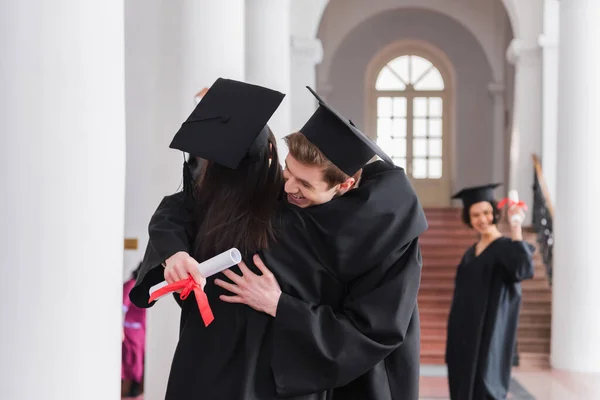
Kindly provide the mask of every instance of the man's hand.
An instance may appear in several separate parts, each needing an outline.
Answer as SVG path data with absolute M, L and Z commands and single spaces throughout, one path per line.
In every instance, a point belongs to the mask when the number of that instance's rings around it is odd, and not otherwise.
M 197 284 L 204 288 L 206 280 L 200 273 L 198 269 L 198 262 L 187 253 L 182 251 L 180 251 L 167 259 L 165 262 L 164 278 L 169 284 L 186 279 L 191 276 Z
M 255 274 L 247 267 L 243 261 L 238 264 L 242 273 L 242 277 L 229 270 L 223 272 L 234 284 L 228 283 L 219 279 L 215 279 L 215 284 L 237 295 L 235 296 L 229 296 L 221 295 L 220 298 L 224 302 L 245 304 L 260 312 L 263 312 L 275 317 L 279 299 L 282 293 L 279 285 L 273 274 L 266 267 L 258 255 L 254 255 L 253 261 L 262 273 L 260 276 Z

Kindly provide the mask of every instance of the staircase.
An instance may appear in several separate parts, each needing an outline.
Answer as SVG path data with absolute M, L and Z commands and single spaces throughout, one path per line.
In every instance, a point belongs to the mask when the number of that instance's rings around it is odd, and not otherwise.
M 461 210 L 456 208 L 429 208 L 425 210 L 430 227 L 420 239 L 423 257 L 423 269 L 420 289 L 418 297 L 421 321 L 421 364 L 444 365 L 447 320 L 453 293 L 456 268 L 465 250 L 477 240 L 477 234 L 462 223 L 460 214 Z M 545 268 L 537 251 L 534 256 L 535 270 L 534 279 L 523 282 L 523 299 L 518 332 L 518 347 L 520 359 L 520 369 L 542 369 L 549 367 L 551 311 L 551 291 L 545 275 Z M 535 245 L 536 237 L 534 233 L 524 232 L 525 240 Z M 502 232 L 507 228 L 500 226 Z

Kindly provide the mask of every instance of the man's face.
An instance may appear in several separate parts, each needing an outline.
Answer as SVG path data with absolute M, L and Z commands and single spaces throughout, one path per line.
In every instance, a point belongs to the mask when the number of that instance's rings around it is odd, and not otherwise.
M 354 183 L 354 179 L 350 178 L 346 182 L 331 187 L 324 179 L 323 171 L 319 167 L 306 165 L 299 162 L 295 158 L 288 154 L 285 161 L 285 168 L 283 173 L 285 181 L 284 189 L 287 195 L 287 201 L 291 204 L 304 208 L 328 202 L 336 196 L 345 193 Z

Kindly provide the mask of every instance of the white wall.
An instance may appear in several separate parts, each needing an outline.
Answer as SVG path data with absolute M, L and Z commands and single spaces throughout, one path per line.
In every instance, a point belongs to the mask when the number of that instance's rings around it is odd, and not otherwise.
M 360 0 L 330 0 L 324 12 L 317 36 L 322 40 L 324 51 L 324 59 L 318 71 L 319 84 L 328 82 L 332 57 L 348 33 L 361 23 L 377 15 L 401 8 L 412 9 L 423 9 L 439 13 L 448 16 L 457 21 L 472 33 L 483 49 L 491 67 L 494 81 L 501 81 L 503 76 L 504 50 L 502 42 L 498 41 L 497 22 L 498 18 L 505 18 L 505 12 L 499 13 L 496 6 L 497 0 L 467 0 L 463 1 L 423 0 L 380 0 L 367 2 Z
M 544 5 L 544 10 L 543 35 L 540 39 L 540 44 L 543 49 L 543 91 L 542 104 L 543 108 L 542 135 L 542 145 L 541 154 L 543 173 L 552 202 L 556 200 L 557 147 L 558 121 L 558 83 L 559 73 L 558 69 L 559 61 L 559 20 L 560 6 L 558 0 L 545 0 Z
M 140 250 L 125 253 L 126 275 L 142 257 L 147 243 L 147 228 L 150 218 L 163 196 L 177 191 L 180 187 L 183 156 L 180 152 L 168 148 L 171 139 L 195 106 L 194 96 L 201 88 L 210 86 L 219 76 L 240 80 L 244 80 L 244 0 L 221 2 L 190 0 L 175 2 L 163 0 L 127 0 L 126 11 L 127 143 L 128 154 L 125 233 L 127 237 L 140 238 Z M 172 298 L 165 298 L 148 312 L 148 326 L 146 374 L 146 399 L 153 400 L 163 398 L 174 349 L 178 339 L 179 310 Z
M 507 54 L 510 60 L 514 63 L 515 71 L 514 115 L 511 136 L 509 188 L 518 190 L 520 198 L 528 204 L 532 204 L 533 198 L 533 170 L 532 153 L 540 154 L 542 150 L 542 98 L 543 94 L 542 75 L 542 53 L 539 43 L 539 37 L 542 31 L 543 23 L 543 0 L 532 0 L 519 3 L 519 18 L 527 23 L 521 23 L 519 36 L 512 41 Z M 531 213 L 528 213 L 524 222 L 525 226 L 531 223 Z
M 286 94 L 281 104 L 269 122 L 269 125 L 278 139 L 290 133 L 291 129 L 291 101 L 289 96 L 291 84 L 291 44 L 291 31 L 290 0 L 246 0 L 245 31 L 245 52 L 246 82 L 268 87 Z
M 323 51 L 321 41 L 316 37 L 318 28 L 327 0 L 291 0 L 291 47 L 291 84 L 289 96 L 291 104 L 291 131 L 299 131 L 315 110 L 317 104 L 313 96 L 307 91 L 306 86 L 316 89 L 316 65 L 322 61 Z

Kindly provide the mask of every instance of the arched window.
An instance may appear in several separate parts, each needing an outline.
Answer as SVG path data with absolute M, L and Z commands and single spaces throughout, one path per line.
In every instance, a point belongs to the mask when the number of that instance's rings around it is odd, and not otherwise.
M 406 54 L 389 61 L 378 73 L 375 84 L 376 112 L 376 130 L 377 142 L 393 159 L 396 164 L 406 169 L 409 176 L 414 179 L 442 179 L 444 175 L 444 126 L 445 82 L 438 68 L 426 58 L 413 54 Z

